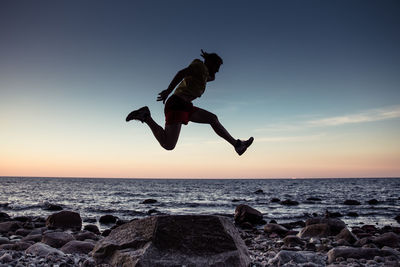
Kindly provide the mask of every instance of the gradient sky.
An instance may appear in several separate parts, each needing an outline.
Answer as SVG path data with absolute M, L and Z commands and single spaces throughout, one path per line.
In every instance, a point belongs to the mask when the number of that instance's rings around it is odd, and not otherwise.
M 0 1 L 0 176 L 49 176 L 163 178 L 251 178 L 296 177 L 400 177 L 400 1 L 173 1 L 97 1 Z M 199 58 L 200 49 L 217 53 L 225 60 L 215 81 L 208 84 L 205 94 L 193 104 L 215 113 L 235 138 L 255 137 L 254 145 L 240 158 L 230 145 L 218 137 L 209 126 L 191 123 L 183 128 L 175 151 L 166 151 L 161 148 L 145 124 L 138 122 L 125 123 L 125 117 L 132 110 L 148 104 L 155 120 L 164 125 L 163 104 L 156 101 L 157 94 L 168 86 L 176 72 L 185 67 L 195 58 Z

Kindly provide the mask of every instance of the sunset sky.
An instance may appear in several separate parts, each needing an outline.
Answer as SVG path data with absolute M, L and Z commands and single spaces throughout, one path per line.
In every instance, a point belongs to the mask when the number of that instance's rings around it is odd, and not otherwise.
M 0 176 L 115 177 L 150 178 L 277 178 L 300 177 L 400 177 L 400 1 L 392 1 L 174 1 L 0 1 Z M 156 101 L 158 92 L 166 89 L 176 72 L 185 67 L 195 58 L 200 58 L 200 49 L 217 53 L 225 60 L 215 81 L 208 84 L 205 94 L 193 104 L 213 112 L 234 137 L 246 139 L 254 135 L 255 141 L 246 153 L 239 157 L 231 146 L 215 134 L 209 126 L 191 123 L 183 128 L 175 151 L 166 151 L 161 148 L 146 125 L 139 122 L 125 123 L 125 116 L 132 110 L 148 105 L 156 122 L 164 125 L 163 104 Z

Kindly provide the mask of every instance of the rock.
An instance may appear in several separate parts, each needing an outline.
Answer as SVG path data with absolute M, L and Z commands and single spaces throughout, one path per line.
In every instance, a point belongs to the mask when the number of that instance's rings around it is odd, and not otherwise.
M 346 224 L 341 220 L 337 218 L 331 218 L 317 217 L 313 217 L 315 218 L 310 218 L 306 220 L 306 226 L 313 224 L 326 224 L 329 226 L 330 234 L 335 235 L 339 234 L 342 229 L 346 228 Z
M 302 229 L 298 235 L 300 238 L 319 237 L 327 237 L 331 235 L 332 235 L 328 224 L 311 224 L 313 225 L 308 225 Z
M 90 242 L 80 241 L 74 240 L 65 244 L 60 250 L 65 253 L 70 254 L 74 253 L 81 254 L 87 254 L 93 250 L 94 246 L 94 244 Z
M 374 199 L 372 199 L 368 201 L 368 204 L 371 205 L 375 205 L 379 203 L 378 200 Z
M 353 244 L 358 240 L 357 237 L 346 228 L 343 228 L 340 233 L 337 235 L 335 237 L 336 240 L 344 240 L 350 244 Z
M 228 218 L 220 216 L 181 215 L 179 216 L 154 216 L 139 220 L 132 221 L 113 230 L 110 235 L 97 243 L 93 251 L 93 256 L 97 263 L 104 263 L 116 266 L 139 266 L 143 267 L 158 266 L 179 266 L 183 265 L 190 266 L 248 266 L 251 261 L 246 247 L 237 230 Z
M 21 227 L 20 223 L 16 221 L 7 221 L 5 222 L 1 222 L 0 225 L 0 233 L 6 233 L 15 231 Z
M 255 191 L 254 194 L 264 194 L 264 191 L 261 189 L 259 189 Z
M 43 208 L 44 210 L 55 211 L 63 210 L 62 206 L 46 202 L 43 204 Z
M 289 235 L 284 238 L 283 239 L 284 245 L 288 247 L 302 246 L 304 245 L 304 241 L 303 241 L 298 237 L 294 235 Z
M 31 242 L 40 242 L 42 239 L 42 234 L 35 234 L 31 235 L 27 235 L 26 237 L 22 238 L 22 240 L 20 241 Z
M 18 217 L 14 217 L 13 220 L 21 222 L 26 222 L 31 221 L 31 218 L 27 216 L 16 216 Z
M 74 235 L 75 239 L 81 241 L 88 240 L 86 239 L 94 240 L 98 240 L 99 238 L 99 236 L 92 232 L 86 231 L 82 232 L 81 232 Z
M 398 215 L 394 218 L 399 224 L 400 222 L 400 215 Z
M 77 230 L 77 231 L 81 230 L 82 224 L 82 220 L 79 214 L 75 212 L 71 211 L 60 211 L 60 212 L 50 215 L 46 220 L 46 226 L 51 229 L 61 228 L 64 229 L 70 229 Z
M 281 205 L 292 206 L 299 205 L 299 202 L 288 199 L 285 200 L 280 202 Z
M 282 236 L 286 234 L 289 230 L 285 227 L 278 224 L 271 223 L 264 225 L 264 232 L 269 233 L 277 233 L 277 234 Z
M 361 205 L 361 203 L 359 201 L 355 200 L 345 200 L 343 204 L 346 205 Z
M 16 229 L 15 234 L 17 235 L 24 236 L 22 237 L 26 236 L 31 233 L 32 230 L 30 230 L 21 228 L 17 230 Z
M 322 199 L 315 197 L 310 197 L 306 199 L 309 201 L 322 201 Z
M 41 242 L 55 248 L 59 248 L 66 244 L 67 243 L 75 239 L 71 234 L 64 232 L 48 232 L 50 233 L 45 233 L 42 238 Z
M 278 198 L 272 198 L 271 201 L 273 203 L 280 202 L 280 199 Z
M 86 225 L 83 227 L 85 228 L 83 229 L 88 231 L 99 235 L 100 233 L 100 232 L 97 226 L 92 224 L 88 224 L 90 225 Z
M 357 212 L 349 212 L 348 211 L 347 216 L 352 217 L 358 217 L 359 216 Z
M 376 229 L 375 225 L 364 225 L 360 228 L 363 230 L 368 233 L 369 233 L 373 234 L 377 232 L 377 227 Z
M 30 254 L 36 256 L 45 257 L 50 254 L 56 254 L 54 255 L 64 256 L 64 253 L 61 251 L 46 244 L 39 242 L 32 245 L 28 248 L 27 248 L 25 252 L 26 254 Z
M 268 266 L 282 266 L 289 262 L 293 265 L 288 265 L 291 266 L 297 266 L 301 264 L 308 264 L 304 266 L 324 266 L 326 265 L 325 260 L 325 256 L 320 254 L 308 251 L 292 251 L 282 250 L 273 258 L 268 261 Z
M 83 221 L 87 223 L 96 223 L 97 222 L 96 218 L 85 218 Z
M 0 212 L 0 222 L 10 221 L 8 220 L 10 220 L 10 216 L 6 213 L 2 212 Z
M 263 215 L 257 210 L 247 205 L 243 204 L 236 206 L 235 212 L 234 219 L 236 223 L 241 224 L 247 222 L 251 223 L 252 224 L 257 224 L 261 223 Z
M 387 232 L 389 233 L 385 233 L 372 239 L 373 243 L 377 245 L 377 246 L 381 248 L 381 247 L 386 246 L 394 248 L 400 247 L 400 236 L 392 232 Z
M 101 235 L 105 237 L 109 235 L 110 234 L 112 230 L 111 229 L 107 229 L 103 231 Z
M 142 202 L 139 204 L 152 204 L 157 203 L 157 200 L 153 199 L 147 199 Z
M 117 221 L 118 217 L 111 215 L 104 215 L 100 217 L 99 222 L 102 224 L 108 224 L 115 223 Z
M 7 253 L 6 253 L 0 257 L 0 263 L 8 263 L 13 261 L 13 259 L 11 255 Z
M 298 221 L 286 223 L 279 224 L 281 225 L 287 228 L 287 229 L 291 229 L 299 227 L 305 227 L 305 222 L 300 220 Z
M 374 259 L 375 256 L 378 256 L 383 257 L 395 255 L 391 251 L 387 250 L 383 250 L 375 248 L 365 248 L 343 247 L 337 247 L 330 250 L 329 251 L 327 255 L 328 257 L 328 263 L 330 264 L 336 261 L 336 259 L 341 257 L 345 259 L 349 258 L 358 259 L 364 259 L 369 260 Z

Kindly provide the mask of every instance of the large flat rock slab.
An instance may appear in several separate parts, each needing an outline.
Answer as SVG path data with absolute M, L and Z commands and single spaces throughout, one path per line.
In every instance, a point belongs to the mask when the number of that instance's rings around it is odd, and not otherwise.
M 195 215 L 180 215 L 178 216 L 156 216 L 130 222 L 113 230 L 109 236 L 98 242 L 93 250 L 93 256 L 98 264 L 105 263 L 114 266 L 139 266 L 143 267 L 150 266 L 212 266 L 247 267 L 250 263 L 250 258 L 246 247 L 237 230 L 229 219 L 221 216 Z

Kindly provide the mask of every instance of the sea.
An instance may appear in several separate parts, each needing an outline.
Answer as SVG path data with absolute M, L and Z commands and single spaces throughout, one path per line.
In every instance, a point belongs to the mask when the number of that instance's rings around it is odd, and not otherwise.
M 275 220 L 279 223 L 284 223 L 304 220 L 317 214 L 322 215 L 327 211 L 331 213 L 337 212 L 342 215 L 341 219 L 350 227 L 366 224 L 373 224 L 382 227 L 387 225 L 399 227 L 399 223 L 394 218 L 400 215 L 400 178 L 357 178 L 293 179 L 126 179 L 104 178 L 66 178 L 0 177 L 0 212 L 4 212 L 13 217 L 18 216 L 39 216 L 46 217 L 56 211 L 45 210 L 49 204 L 60 205 L 63 209 L 79 212 L 84 222 L 96 219 L 97 223 L 101 229 L 106 227 L 98 223 L 100 217 L 107 214 L 111 214 L 123 220 L 128 220 L 145 217 L 151 214 L 215 214 L 233 217 L 237 205 L 244 204 L 249 205 L 262 213 L 265 221 Z M 298 205 L 288 206 L 272 201 L 273 199 L 298 201 Z M 345 200 L 357 200 L 361 205 L 344 205 Z M 146 199 L 154 199 L 156 203 L 142 204 Z M 373 199 L 377 200 L 377 204 L 368 204 Z

